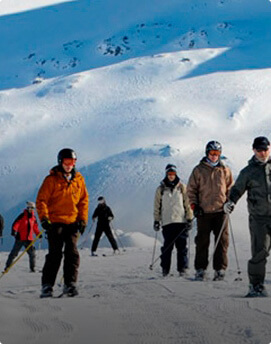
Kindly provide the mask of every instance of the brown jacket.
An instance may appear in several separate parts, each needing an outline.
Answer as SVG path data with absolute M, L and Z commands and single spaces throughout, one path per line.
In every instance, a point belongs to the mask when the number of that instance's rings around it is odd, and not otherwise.
M 50 172 L 50 174 L 44 180 L 39 190 L 36 202 L 36 207 L 40 220 L 47 218 L 53 223 L 59 222 L 60 223 L 70 224 L 82 220 L 87 224 L 88 216 L 88 194 L 84 179 L 82 175 L 79 172 L 75 171 L 72 179 L 68 182 L 64 177 L 58 167 L 54 167 Z
M 223 211 L 223 205 L 228 199 L 230 189 L 233 183 L 233 179 L 231 170 L 221 161 L 219 163 L 216 167 L 212 167 L 206 160 L 204 157 L 199 164 L 193 170 L 188 182 L 187 189 L 190 204 L 198 204 L 202 208 L 205 213 L 212 213 L 219 212 Z

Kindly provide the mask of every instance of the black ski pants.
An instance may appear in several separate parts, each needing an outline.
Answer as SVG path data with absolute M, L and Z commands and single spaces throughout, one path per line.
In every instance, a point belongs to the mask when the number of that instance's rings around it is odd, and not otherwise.
M 48 253 L 46 256 L 45 262 L 42 273 L 42 285 L 49 285 L 54 286 L 58 271 L 60 267 L 62 259 L 63 254 L 64 253 L 63 273 L 64 273 L 64 283 L 68 286 L 76 283 L 78 276 L 78 271 L 80 262 L 80 258 L 79 253 L 77 247 L 77 242 L 78 238 L 77 227 L 73 224 L 53 223 L 52 226 L 48 232 Z M 65 251 L 63 252 L 63 246 Z
M 224 212 L 219 212 L 215 213 L 208 213 L 198 217 L 197 220 L 197 234 L 195 238 L 196 249 L 195 260 L 195 270 L 201 269 L 206 270 L 209 263 L 208 259 L 210 240 L 210 235 L 212 231 L 214 235 L 215 243 L 216 243 L 222 228 L 223 223 L 225 219 L 226 215 Z M 228 264 L 227 252 L 229 244 L 228 221 L 227 219 L 219 241 L 216 249 L 213 256 L 213 270 L 224 270 L 227 268 Z
M 12 263 L 15 258 L 18 254 L 22 247 L 23 247 L 27 248 L 31 242 L 31 241 L 26 240 L 26 241 L 15 240 L 14 246 L 13 247 L 9 255 L 7 260 L 5 269 L 7 269 Z M 27 253 L 29 257 L 29 260 L 30 270 L 34 270 L 35 268 L 36 255 L 35 252 L 35 248 L 33 245 L 28 249 Z
M 164 238 L 164 242 L 161 248 L 161 264 L 160 264 L 162 268 L 165 272 L 169 273 L 170 270 L 172 253 L 174 246 L 176 247 L 177 251 L 177 270 L 180 272 L 188 268 L 188 262 L 187 251 L 188 253 L 187 244 L 188 232 L 186 228 L 186 223 L 173 223 L 162 227 L 162 233 Z
M 91 251 L 94 252 L 97 250 L 98 244 L 101 237 L 104 232 L 106 235 L 114 251 L 118 249 L 118 246 L 114 237 L 111 229 L 109 223 L 98 223 L 97 226 L 94 239 L 92 245 Z

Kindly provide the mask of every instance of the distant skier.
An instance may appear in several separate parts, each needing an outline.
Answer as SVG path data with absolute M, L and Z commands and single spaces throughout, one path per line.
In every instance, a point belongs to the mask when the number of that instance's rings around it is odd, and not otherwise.
M 25 210 L 15 220 L 12 225 L 12 230 L 11 235 L 15 237 L 15 242 L 13 247 L 8 257 L 6 264 L 5 271 L 9 268 L 13 261 L 15 257 L 16 257 L 23 246 L 26 248 L 34 239 L 34 234 L 37 236 L 40 232 L 38 228 L 38 225 L 36 217 L 34 213 L 35 206 L 34 202 L 27 201 L 26 203 L 27 205 Z M 27 251 L 29 256 L 30 270 L 31 272 L 35 272 L 35 267 L 36 259 L 35 248 L 33 244 Z
M 271 172 L 270 141 L 265 137 L 261 136 L 255 138 L 252 147 L 254 154 L 246 167 L 242 169 L 235 183 L 230 192 L 229 201 L 224 205 L 225 212 L 230 213 L 232 212 L 237 202 L 247 190 L 247 200 L 249 216 L 249 225 L 251 241 L 251 251 L 252 257 L 248 262 L 249 291 L 247 297 L 262 296 L 268 296 L 264 284 L 266 269 L 267 258 L 270 252 L 271 238 Z
M 206 276 L 206 270 L 208 266 L 208 253 L 210 242 L 210 233 L 213 232 L 215 240 L 217 244 L 213 257 L 214 280 L 223 280 L 225 275 L 225 271 L 228 265 L 228 261 L 227 252 L 229 244 L 229 240 L 228 225 L 226 215 L 223 210 L 224 203 L 228 200 L 229 191 L 233 183 L 232 173 L 229 167 L 225 165 L 221 159 L 222 145 L 217 141 L 211 141 L 207 143 L 205 150 L 206 155 L 193 170 L 188 181 L 187 190 L 191 206 L 197 219 L 197 234 L 195 239 L 196 247 L 195 261 L 194 263 L 196 271 L 195 280 L 203 280 Z M 222 232 L 218 244 L 217 241 L 222 228 Z M 224 228 L 221 227 L 224 222 Z
M 161 264 L 163 277 L 164 276 L 168 275 L 170 271 L 172 252 L 175 244 L 177 251 L 177 269 L 180 276 L 186 275 L 188 266 L 187 247 L 188 230 L 192 229 L 192 222 L 193 214 L 190 207 L 185 184 L 183 184 L 177 174 L 177 170 L 176 166 L 172 164 L 168 164 L 165 169 L 166 175 L 165 177 L 156 190 L 154 204 L 154 230 L 159 231 L 161 223 L 162 227 L 162 232 L 164 239 L 163 247 L 161 249 Z
M 100 196 L 98 199 L 98 205 L 94 211 L 92 218 L 94 222 L 98 217 L 97 226 L 94 239 L 92 244 L 91 253 L 92 256 L 97 256 L 96 252 L 98 245 L 100 239 L 103 233 L 106 235 L 115 253 L 118 251 L 118 246 L 114 237 L 110 226 L 110 222 L 113 220 L 114 216 L 109 206 L 107 206 L 106 202 L 104 197 Z
M 42 225 L 47 234 L 48 238 L 49 251 L 46 258 L 42 273 L 42 288 L 41 297 L 51 297 L 53 292 L 53 288 L 61 263 L 63 246 L 64 248 L 64 286 L 63 293 L 69 296 L 74 296 L 78 294 L 76 283 L 77 282 L 80 259 L 77 247 L 78 231 L 83 234 L 87 224 L 88 214 L 88 194 L 84 179 L 80 173 L 76 171 L 75 166 L 77 159 L 76 153 L 72 149 L 64 148 L 59 152 L 57 157 L 58 165 L 53 168 L 48 176 L 44 180 L 39 190 L 36 201 L 38 214 Z

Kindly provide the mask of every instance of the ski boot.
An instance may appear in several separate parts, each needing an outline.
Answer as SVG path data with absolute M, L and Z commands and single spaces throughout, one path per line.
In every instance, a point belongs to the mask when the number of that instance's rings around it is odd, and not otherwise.
M 214 281 L 220 281 L 224 280 L 225 274 L 225 270 L 216 270 L 214 274 L 213 282 Z
M 198 281 L 202 281 L 206 280 L 206 270 L 202 269 L 197 269 L 199 270 L 196 270 L 195 276 L 195 280 Z
M 42 288 L 42 290 L 40 296 L 40 298 L 45 298 L 52 297 L 53 295 L 53 289 L 51 285 L 45 284 L 47 285 L 43 285 Z
M 251 285 L 253 284 L 249 285 L 249 290 L 245 297 L 267 297 L 268 295 L 268 294 L 263 284 Z
M 75 285 L 73 284 L 69 284 L 71 285 L 64 285 L 63 291 L 63 295 L 65 295 L 71 297 L 77 296 L 79 294 L 77 289 Z

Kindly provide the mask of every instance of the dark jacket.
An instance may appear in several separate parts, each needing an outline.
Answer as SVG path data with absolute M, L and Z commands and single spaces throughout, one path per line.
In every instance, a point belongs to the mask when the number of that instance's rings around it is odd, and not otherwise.
M 105 204 L 99 204 L 96 208 L 93 214 L 92 219 L 98 218 L 98 224 L 107 224 L 109 223 L 109 219 L 108 218 L 110 217 L 114 218 L 114 216 L 110 208 L 110 207 Z
M 36 236 L 40 233 L 38 226 L 37 220 L 35 215 L 34 212 L 30 213 L 26 210 L 24 210 L 24 212 L 19 215 L 13 223 L 12 226 L 12 230 L 14 234 L 17 234 L 16 237 L 17 240 L 26 241 L 30 241 L 34 240 L 34 234 L 35 232 Z
M 271 159 L 269 159 L 267 163 L 262 163 L 253 156 L 249 161 L 247 166 L 243 169 L 241 171 L 235 183 L 231 189 L 229 199 L 235 203 L 238 201 L 245 191 L 249 194 L 247 196 L 248 210 L 250 215 L 259 216 L 271 216 Z

